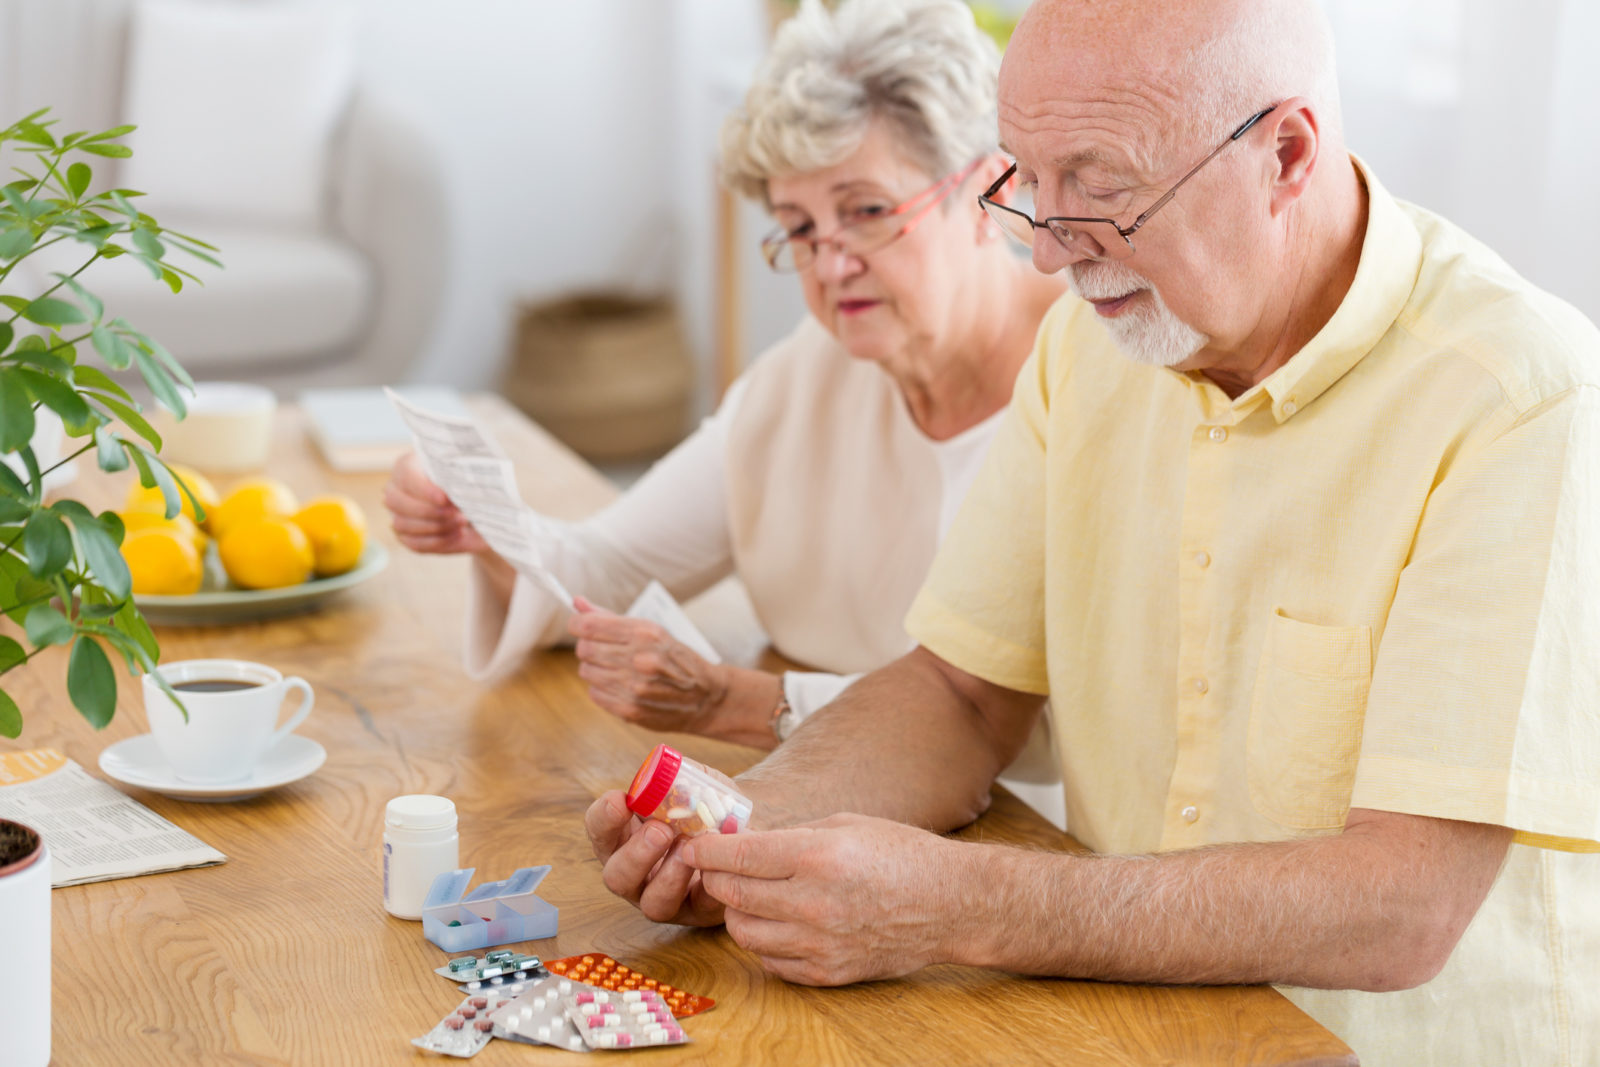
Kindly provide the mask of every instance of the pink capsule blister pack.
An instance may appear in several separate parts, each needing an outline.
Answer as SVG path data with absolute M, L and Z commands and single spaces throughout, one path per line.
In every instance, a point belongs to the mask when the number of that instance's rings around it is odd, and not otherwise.
M 628 1049 L 687 1043 L 689 1039 L 659 994 L 650 990 L 631 990 L 623 992 L 610 992 L 603 990 L 582 990 L 563 995 L 562 999 L 568 1020 L 574 1025 L 585 1043 L 592 1049 Z
M 533 982 L 519 995 L 498 1005 L 490 1014 L 495 1036 L 513 1040 L 548 1045 L 573 1051 L 588 1052 L 590 1048 L 565 1013 L 562 997 L 594 991 L 602 992 L 582 983 L 557 976 L 553 976 Z
M 488 1017 L 489 999 L 481 995 L 468 997 L 449 1015 L 444 1018 L 425 1035 L 412 1039 L 412 1044 L 427 1050 L 467 1059 L 477 1054 L 492 1038 L 493 1025 Z

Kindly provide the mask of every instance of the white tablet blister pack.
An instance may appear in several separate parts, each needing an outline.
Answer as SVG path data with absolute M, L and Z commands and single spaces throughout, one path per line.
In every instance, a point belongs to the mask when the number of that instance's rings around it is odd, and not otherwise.
M 532 983 L 518 995 L 493 1010 L 490 1014 L 495 1036 L 552 1046 L 573 1051 L 588 1052 L 590 1047 L 566 1015 L 562 997 L 583 993 L 604 992 L 583 983 L 552 975 Z

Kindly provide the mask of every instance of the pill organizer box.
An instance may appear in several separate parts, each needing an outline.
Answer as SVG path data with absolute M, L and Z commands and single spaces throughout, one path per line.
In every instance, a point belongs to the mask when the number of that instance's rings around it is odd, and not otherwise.
M 552 868 L 548 865 L 520 868 L 503 881 L 485 882 L 463 897 L 476 868 L 471 867 L 442 873 L 435 878 L 421 911 L 425 938 L 446 951 L 451 952 L 556 936 L 558 925 L 558 909 L 535 894 L 535 890 Z

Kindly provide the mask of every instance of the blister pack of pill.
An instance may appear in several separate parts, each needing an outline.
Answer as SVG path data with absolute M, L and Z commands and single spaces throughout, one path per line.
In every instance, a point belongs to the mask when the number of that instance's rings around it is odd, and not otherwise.
M 658 992 L 676 1018 L 687 1018 L 716 1006 L 713 999 L 687 992 L 619 963 L 607 954 L 590 953 L 547 962 L 545 966 L 550 973 L 595 986 L 608 991 L 649 990 Z
M 548 975 L 538 956 L 521 954 L 508 950 L 498 950 L 487 953 L 484 957 L 465 956 L 452 959 L 445 965 L 435 969 L 435 973 L 458 982 L 487 981 L 497 977 L 507 980 L 525 981 L 531 978 L 539 978 Z
M 451 1014 L 446 1016 L 425 1035 L 412 1039 L 412 1044 L 423 1049 L 462 1058 L 469 1058 L 477 1054 L 492 1038 L 493 1024 L 488 1017 L 489 998 L 480 996 L 466 998 Z
M 687 1043 L 689 1039 L 658 993 L 651 990 L 632 990 L 621 992 L 599 990 L 572 993 L 561 997 L 567 1016 L 590 1049 L 628 1049 Z
M 458 989 L 466 994 L 479 993 L 493 997 L 507 998 L 519 996 L 534 982 L 549 977 L 549 973 L 541 968 L 535 972 L 531 971 L 517 972 L 504 976 L 494 976 L 486 980 L 476 980 L 459 984 Z
M 495 1036 L 547 1045 L 586 1053 L 590 1049 L 566 1014 L 562 996 L 598 992 L 593 988 L 568 979 L 552 976 L 532 984 L 519 996 L 496 1008 L 490 1016 Z

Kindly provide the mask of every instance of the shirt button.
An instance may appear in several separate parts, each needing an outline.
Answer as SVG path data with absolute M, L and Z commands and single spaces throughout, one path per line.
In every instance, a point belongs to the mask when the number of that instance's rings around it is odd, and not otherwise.
M 1202 569 L 1207 568 L 1211 560 L 1208 552 L 1203 550 L 1195 553 L 1193 560 L 1196 566 Z
M 1182 809 L 1181 814 L 1182 819 L 1187 823 L 1192 824 L 1198 820 L 1199 814 L 1197 807 L 1190 805 Z
M 1214 426 L 1210 428 L 1208 436 L 1211 441 L 1217 443 L 1222 443 L 1227 439 L 1228 433 L 1226 428 L 1221 426 Z
M 1283 402 L 1281 406 L 1282 413 L 1286 417 L 1293 416 L 1298 410 L 1296 403 L 1292 398 Z
M 1205 694 L 1208 690 L 1208 681 L 1203 677 L 1195 677 L 1192 682 L 1193 687 L 1196 693 L 1201 694 Z

